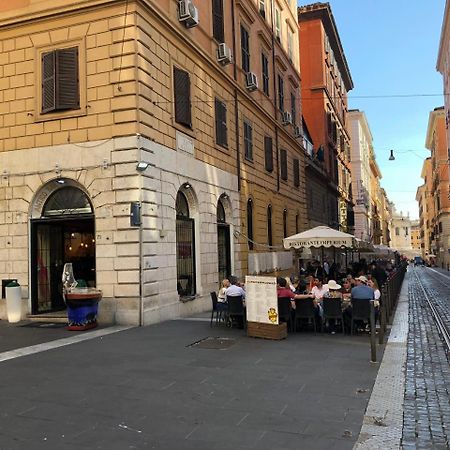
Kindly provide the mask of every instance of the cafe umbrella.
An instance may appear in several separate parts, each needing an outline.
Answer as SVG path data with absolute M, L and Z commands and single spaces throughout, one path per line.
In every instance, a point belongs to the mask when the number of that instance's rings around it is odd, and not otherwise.
M 300 249 L 314 247 L 323 247 L 327 248 L 331 247 L 344 248 L 355 248 L 355 238 L 353 235 L 336 230 L 326 226 L 318 226 L 316 227 L 283 239 L 284 248 L 289 249 L 289 248 Z

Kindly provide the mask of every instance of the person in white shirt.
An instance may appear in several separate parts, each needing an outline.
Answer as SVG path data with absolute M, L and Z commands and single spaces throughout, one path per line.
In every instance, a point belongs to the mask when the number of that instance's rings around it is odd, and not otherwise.
M 225 290 L 225 296 L 242 296 L 243 301 L 245 298 L 245 291 L 238 285 L 238 281 L 237 277 L 232 276 L 231 278 L 230 276 L 230 281 L 231 285 Z
M 323 284 L 323 278 L 321 277 L 317 277 L 315 278 L 314 279 L 314 285 L 311 291 L 311 294 L 313 294 L 315 299 L 315 301 L 317 304 L 321 302 L 324 296 L 329 290 L 328 286 L 327 284 Z

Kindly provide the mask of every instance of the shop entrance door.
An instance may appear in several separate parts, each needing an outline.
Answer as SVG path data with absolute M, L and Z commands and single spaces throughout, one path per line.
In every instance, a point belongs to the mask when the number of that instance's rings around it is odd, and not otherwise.
M 95 245 L 94 220 L 92 217 L 84 218 L 76 217 L 60 219 L 53 218 L 32 221 L 31 228 L 32 234 L 31 279 L 32 313 L 38 314 L 66 309 L 62 294 L 62 272 L 65 263 L 72 262 L 75 278 L 81 285 L 94 287 L 96 278 L 95 273 Z

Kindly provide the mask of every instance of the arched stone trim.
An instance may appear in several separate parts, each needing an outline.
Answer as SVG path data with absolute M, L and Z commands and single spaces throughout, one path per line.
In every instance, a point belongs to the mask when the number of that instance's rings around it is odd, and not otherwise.
M 189 183 L 185 183 L 180 187 L 179 191 L 181 191 L 185 196 L 188 202 L 189 210 L 191 219 L 192 218 L 196 218 L 199 214 L 199 208 L 198 199 L 196 194 L 193 188 Z
M 219 197 L 218 202 L 221 202 L 223 207 L 224 207 L 225 212 L 226 222 L 230 225 L 234 223 L 233 218 L 233 209 L 231 204 L 230 197 L 225 193 L 224 193 Z
M 67 187 L 74 187 L 80 189 L 87 197 L 90 203 L 93 211 L 94 209 L 93 205 L 87 190 L 81 184 L 76 181 L 72 179 L 66 178 L 56 178 L 49 181 L 39 188 L 34 197 L 31 203 L 29 215 L 31 219 L 38 219 L 42 217 L 43 209 L 47 200 L 53 193 L 62 188 Z

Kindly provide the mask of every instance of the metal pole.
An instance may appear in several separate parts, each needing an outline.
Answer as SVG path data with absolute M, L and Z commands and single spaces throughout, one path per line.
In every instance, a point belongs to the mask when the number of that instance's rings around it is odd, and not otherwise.
M 372 299 L 370 302 L 370 333 L 371 355 L 371 362 L 375 362 L 377 361 L 376 356 L 376 340 L 375 319 L 375 313 L 374 302 Z
M 385 297 L 383 294 L 385 291 L 384 286 L 382 289 L 382 293 L 381 297 L 380 297 L 379 318 L 380 322 L 379 339 L 379 343 L 380 345 L 384 343 L 384 337 L 386 325 L 385 302 Z

